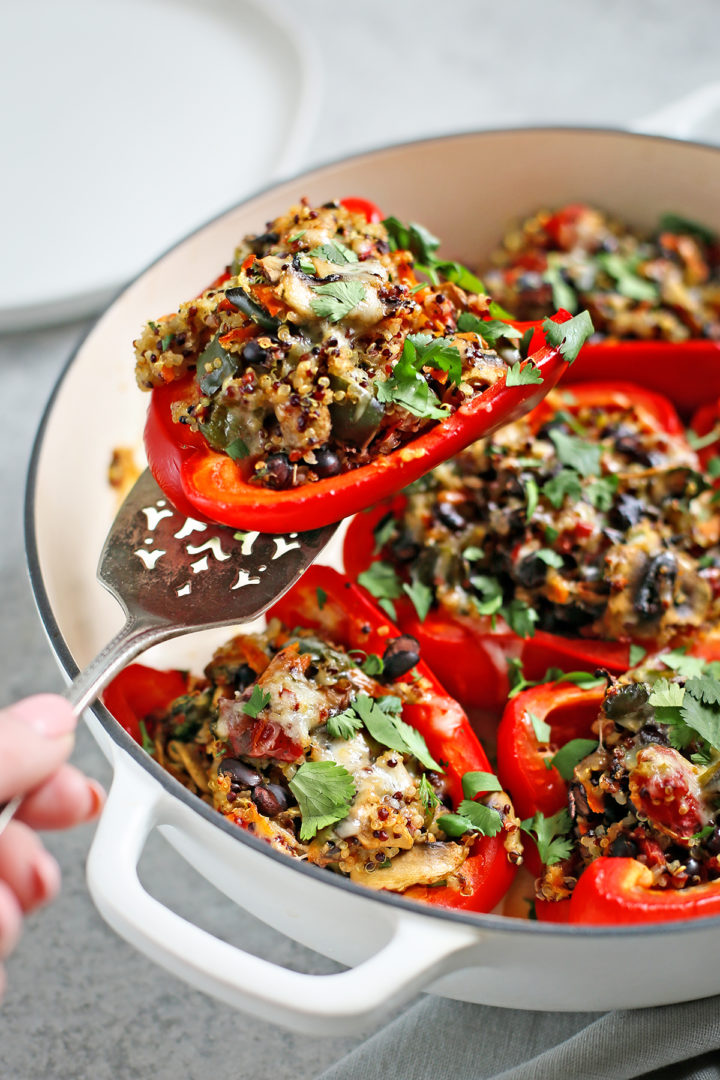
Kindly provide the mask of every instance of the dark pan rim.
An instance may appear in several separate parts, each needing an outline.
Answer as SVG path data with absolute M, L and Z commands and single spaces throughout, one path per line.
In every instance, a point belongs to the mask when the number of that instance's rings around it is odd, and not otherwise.
M 172 796 L 238 842 L 245 844 L 285 867 L 333 888 L 344 890 L 375 904 L 389 905 L 400 911 L 516 936 L 549 936 L 560 940 L 575 939 L 642 936 L 700 932 L 720 926 L 720 915 L 643 925 L 600 926 L 556 924 L 522 920 L 504 916 L 437 908 L 404 899 L 401 895 L 371 891 L 338 875 L 300 861 L 293 861 L 258 838 L 233 825 L 185 788 L 142 749 L 98 700 L 89 708 L 109 737 Z M 389 144 L 330 160 L 294 175 L 264 185 L 181 238 L 118 290 L 111 300 L 78 341 L 56 381 L 40 422 L 32 450 L 28 472 L 24 510 L 25 546 L 30 583 L 39 615 L 58 662 L 69 679 L 75 678 L 79 670 L 65 642 L 53 613 L 41 574 L 34 514 L 40 456 L 56 395 L 81 349 L 99 322 L 129 288 L 179 246 L 237 208 L 286 183 L 313 179 L 328 169 L 351 161 L 358 162 L 390 151 L 425 145 L 434 146 L 453 140 L 512 134 L 559 133 L 621 136 L 628 139 L 662 143 L 720 153 L 720 147 L 700 141 L 683 140 L 599 126 L 577 125 L 528 125 L 524 126 L 465 131 Z

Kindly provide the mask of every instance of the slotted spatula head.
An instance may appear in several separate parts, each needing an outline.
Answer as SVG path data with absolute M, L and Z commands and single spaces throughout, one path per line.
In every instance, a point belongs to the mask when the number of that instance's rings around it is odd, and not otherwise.
M 260 614 L 296 581 L 329 541 L 338 526 L 331 525 L 312 531 L 282 535 L 237 532 L 232 528 L 204 523 L 183 516 L 170 504 L 147 469 L 136 483 L 122 505 L 104 545 L 98 569 L 99 580 L 115 596 L 133 621 L 176 626 L 190 630 L 248 621 Z

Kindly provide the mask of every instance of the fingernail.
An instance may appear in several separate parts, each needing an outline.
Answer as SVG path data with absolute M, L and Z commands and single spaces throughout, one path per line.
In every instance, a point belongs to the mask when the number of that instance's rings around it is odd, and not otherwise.
M 13 716 L 25 723 L 42 736 L 53 738 L 73 732 L 77 722 L 71 704 L 58 695 L 48 694 L 39 694 L 24 699 L 10 706 L 8 710 Z
M 55 858 L 46 851 L 39 851 L 35 857 L 32 870 L 34 889 L 34 900 L 36 904 L 43 904 L 48 902 L 56 895 L 60 888 L 61 876 L 60 868 Z
M 101 785 L 91 778 L 88 782 L 89 809 L 85 820 L 90 821 L 96 817 L 104 805 L 106 797 L 105 792 Z

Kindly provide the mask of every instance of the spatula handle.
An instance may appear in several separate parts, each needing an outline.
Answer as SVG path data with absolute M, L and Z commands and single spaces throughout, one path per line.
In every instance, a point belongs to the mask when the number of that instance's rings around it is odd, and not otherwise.
M 62 695 L 70 702 L 77 717 L 96 699 L 104 688 L 118 672 L 143 651 L 177 634 L 179 630 L 176 626 L 166 623 L 142 624 L 130 617 L 123 627 L 84 670 L 79 673 Z

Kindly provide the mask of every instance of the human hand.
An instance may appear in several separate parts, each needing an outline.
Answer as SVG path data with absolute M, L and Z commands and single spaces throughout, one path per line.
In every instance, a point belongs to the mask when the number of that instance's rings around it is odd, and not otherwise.
M 103 788 L 66 761 L 73 748 L 76 720 L 69 702 L 57 695 L 43 694 L 27 698 L 0 711 L 0 805 L 17 795 L 24 797 L 15 817 L 0 836 L 0 960 L 5 959 L 16 945 L 21 932 L 23 915 L 52 899 L 60 887 L 60 871 L 56 860 L 48 853 L 34 830 L 66 828 L 91 819 L 97 815 L 104 802 Z M 0 965 L 0 994 L 4 991 L 5 975 Z

